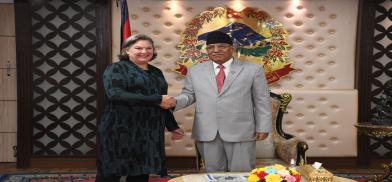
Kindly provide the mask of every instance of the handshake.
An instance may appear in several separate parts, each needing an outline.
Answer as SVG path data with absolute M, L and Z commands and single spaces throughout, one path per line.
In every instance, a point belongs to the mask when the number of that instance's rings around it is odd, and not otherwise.
M 160 104 L 160 107 L 164 109 L 168 109 L 172 108 L 176 106 L 176 99 L 172 96 L 166 95 L 162 95 L 162 100 Z M 177 140 L 181 139 L 185 135 L 183 130 L 180 128 L 179 128 L 172 131 L 171 130 L 172 136 L 172 140 Z
M 166 95 L 162 95 L 162 100 L 160 104 L 160 106 L 161 108 L 166 109 L 172 108 L 176 106 L 176 99 L 172 96 Z

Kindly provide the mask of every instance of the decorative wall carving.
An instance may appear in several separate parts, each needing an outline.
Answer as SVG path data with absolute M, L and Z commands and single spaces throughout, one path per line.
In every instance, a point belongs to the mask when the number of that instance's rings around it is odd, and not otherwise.
M 387 81 L 392 78 L 392 23 L 391 25 L 392 19 L 391 11 L 392 9 L 392 4 L 390 0 L 378 0 L 377 3 L 375 15 L 374 45 L 373 48 L 372 62 L 371 85 L 371 115 L 375 115 L 377 112 L 376 108 L 377 106 L 377 99 L 383 94 L 383 90 Z M 381 157 L 392 158 L 392 140 L 389 136 L 389 138 L 371 138 L 370 145 L 371 155 L 377 157 Z
M 33 87 L 33 155 L 84 155 L 95 154 L 96 142 L 96 99 L 97 93 L 96 62 L 96 45 L 95 0 L 84 1 L 68 0 L 55 0 L 53 1 L 33 1 L 31 5 L 32 11 L 32 21 Z

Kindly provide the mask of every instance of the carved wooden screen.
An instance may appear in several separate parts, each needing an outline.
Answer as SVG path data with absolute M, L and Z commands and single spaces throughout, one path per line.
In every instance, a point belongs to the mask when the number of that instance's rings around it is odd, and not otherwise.
M 391 51 L 392 47 L 391 40 L 392 39 L 391 32 L 391 8 L 392 2 L 389 0 L 365 0 L 361 2 L 361 8 L 360 12 L 361 16 L 359 36 L 358 65 L 358 79 L 359 101 L 360 106 L 358 115 L 360 123 L 370 122 L 372 117 L 375 116 L 376 112 L 377 100 L 383 95 L 383 91 L 385 87 L 385 83 L 392 78 L 392 61 L 391 63 L 392 56 Z M 359 134 L 358 139 L 358 162 L 363 167 L 368 167 L 374 161 L 386 159 L 389 163 L 392 156 L 392 138 L 373 138 Z
M 95 61 L 96 53 L 95 38 L 96 40 L 95 15 L 95 2 L 87 1 L 68 1 L 57 0 L 41 3 L 32 4 L 32 17 L 33 81 L 33 155 L 90 155 L 95 153 L 96 139 L 96 92 L 97 88 L 96 81 L 96 66 Z
M 29 166 L 32 158 L 72 158 L 95 157 L 97 153 L 97 143 L 96 124 L 100 113 L 103 95 L 101 89 L 101 73 L 109 61 L 109 45 L 108 18 L 110 4 L 106 1 L 90 0 L 44 0 L 42 1 L 16 1 L 16 11 L 20 13 L 15 19 L 29 23 L 24 25 L 18 24 L 19 28 L 25 28 L 29 31 L 19 31 L 19 35 L 27 40 L 20 38 L 17 42 L 17 49 L 31 55 L 32 57 L 18 56 L 18 64 L 22 73 L 18 73 L 18 78 L 24 81 L 18 80 L 18 94 L 22 99 L 17 103 L 22 105 L 18 109 L 18 115 L 22 116 L 18 120 L 20 135 L 18 135 L 18 167 Z M 28 20 L 20 14 L 29 14 Z M 25 33 L 30 36 L 23 35 Z
M 373 116 L 377 115 L 377 101 L 382 97 L 387 97 L 384 93 L 385 88 L 385 84 L 387 81 L 392 79 L 392 32 L 392 26 L 391 24 L 392 20 L 391 11 L 392 6 L 392 2 L 387 0 L 378 0 L 375 10 L 375 27 L 373 36 L 374 38 L 374 43 L 372 57 L 371 87 L 371 93 L 370 91 L 371 101 L 371 110 L 370 115 Z M 392 138 L 385 137 L 387 138 L 371 138 L 369 147 L 371 156 L 378 158 L 392 158 Z M 390 113 L 392 111 L 387 111 Z

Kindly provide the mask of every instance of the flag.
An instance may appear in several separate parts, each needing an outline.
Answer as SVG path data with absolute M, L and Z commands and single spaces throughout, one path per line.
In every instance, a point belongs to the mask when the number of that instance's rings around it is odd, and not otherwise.
M 127 0 L 120 0 L 121 16 L 121 35 L 120 48 L 122 48 L 123 43 L 130 35 L 131 37 L 131 31 L 129 17 L 128 13 L 128 9 Z

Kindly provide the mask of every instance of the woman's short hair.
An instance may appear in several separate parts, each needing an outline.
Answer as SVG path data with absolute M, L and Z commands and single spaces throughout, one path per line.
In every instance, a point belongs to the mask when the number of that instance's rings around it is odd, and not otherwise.
M 154 42 L 151 37 L 148 36 L 144 34 L 135 34 L 126 39 L 126 41 L 124 41 L 122 47 L 121 52 L 118 56 L 118 57 L 120 60 L 124 59 L 128 59 L 129 61 L 129 57 L 127 53 L 127 50 L 132 46 L 139 41 L 144 40 L 148 41 L 152 44 L 153 50 L 153 56 L 150 61 L 156 58 L 157 57 L 157 53 L 155 47 Z

